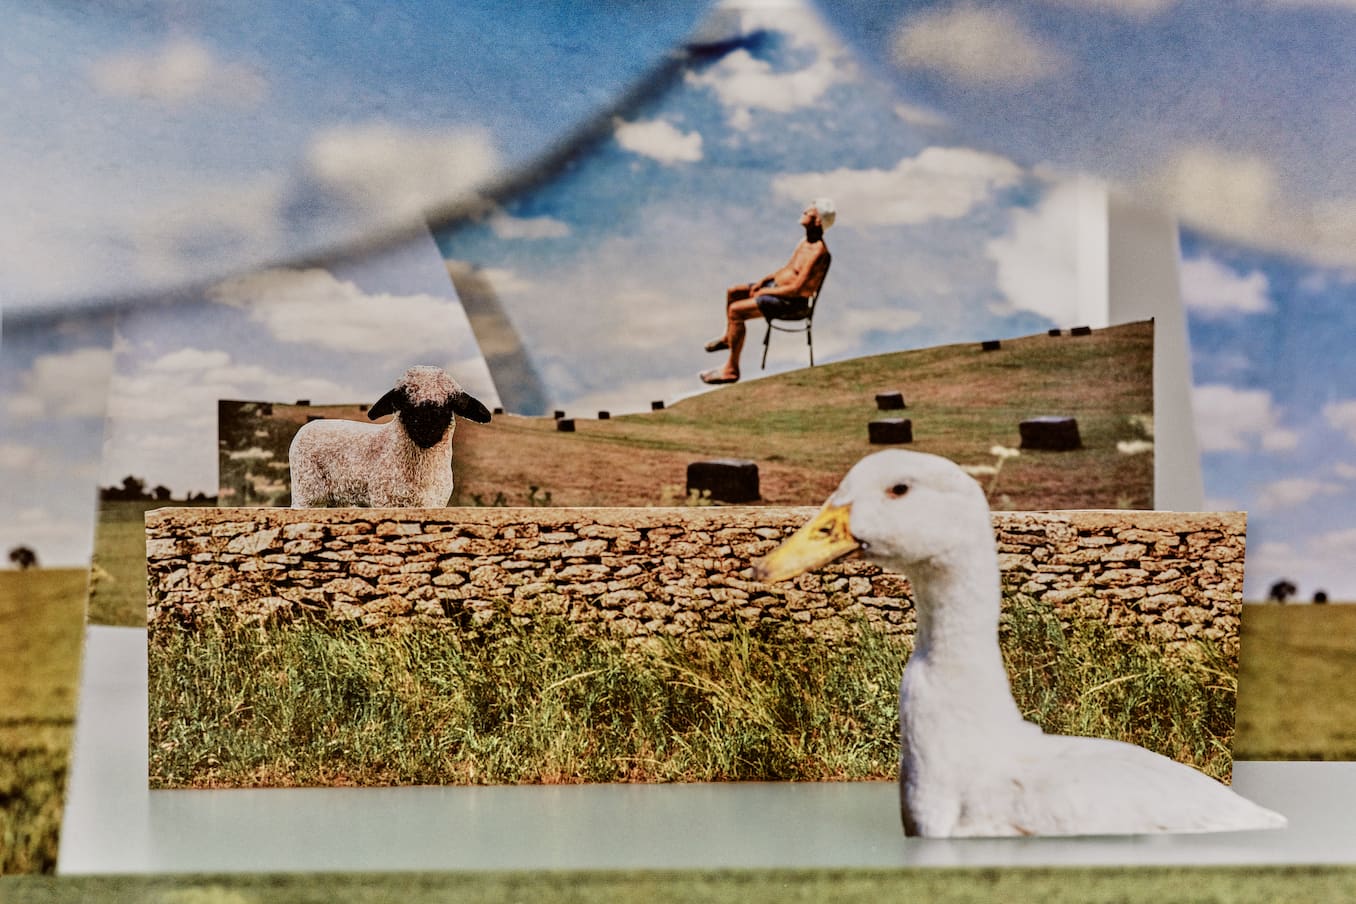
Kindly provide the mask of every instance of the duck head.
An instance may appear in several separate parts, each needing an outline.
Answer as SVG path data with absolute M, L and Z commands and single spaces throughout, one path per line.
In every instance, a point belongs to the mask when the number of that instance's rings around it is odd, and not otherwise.
M 867 456 L 851 469 L 818 514 L 782 545 L 754 564 L 754 579 L 769 583 L 788 579 L 831 562 L 860 549 L 867 559 L 891 571 L 909 572 L 929 563 L 939 564 L 974 544 L 976 535 L 992 537 L 986 496 L 976 481 L 949 460 L 936 455 L 890 449 Z

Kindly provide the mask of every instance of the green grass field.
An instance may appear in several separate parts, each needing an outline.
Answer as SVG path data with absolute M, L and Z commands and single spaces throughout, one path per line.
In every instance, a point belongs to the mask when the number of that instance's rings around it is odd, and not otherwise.
M 380 635 L 349 627 L 316 624 L 264 630 L 228 622 L 199 629 L 159 628 L 151 634 L 151 783 L 156 787 L 619 782 L 635 781 L 828 780 L 891 779 L 897 772 L 896 690 L 909 643 L 860 627 L 858 640 L 839 646 L 767 632 L 742 633 L 720 643 L 663 642 L 640 648 L 608 639 L 586 638 L 565 622 L 545 620 L 518 627 L 506 616 L 477 631 L 451 632 L 428 626 Z M 1063 631 L 1052 610 L 1019 598 L 1005 612 L 1001 639 L 1018 702 L 1027 716 L 1053 731 L 1118 738 L 1151 747 L 1221 778 L 1229 776 L 1234 687 L 1231 676 L 1206 651 L 1198 663 L 1167 663 L 1158 649 L 1121 643 L 1099 622 L 1083 622 Z
M 90 583 L 88 613 L 89 622 L 95 624 L 134 627 L 144 626 L 146 614 L 145 512 L 167 505 L 162 502 L 100 502 L 95 538 L 93 576 Z M 175 506 L 186 506 L 185 502 L 174 502 Z
M 1243 607 L 1235 755 L 1242 760 L 1356 760 L 1356 696 L 1349 690 L 1356 679 L 1356 604 L 1296 605 L 1254 604 Z
M 82 570 L 34 570 L 22 572 L 0 571 L 0 697 L 0 873 L 51 872 L 55 867 L 66 775 L 76 706 L 81 638 L 83 633 L 86 573 Z
M 993 505 L 1021 510 L 1060 508 L 1151 508 L 1153 454 L 1126 455 L 1117 451 L 1117 442 L 1145 438 L 1143 417 L 1151 414 L 1153 327 L 1148 321 L 1109 328 L 1084 337 L 1038 335 L 1003 341 L 1000 351 L 984 353 L 976 342 L 854 359 L 742 382 L 680 401 L 661 411 L 596 420 L 592 411 L 566 412 L 577 417 L 575 433 L 559 433 L 550 418 L 498 417 L 490 424 L 458 427 L 454 504 L 488 503 L 502 495 L 507 505 L 528 505 L 532 486 L 550 494 L 555 505 L 656 505 L 674 487 L 682 494 L 687 463 L 700 458 L 735 457 L 757 461 L 764 502 L 785 505 L 819 505 L 855 461 L 881 447 L 868 443 L 867 423 L 876 418 L 901 415 L 913 420 L 914 449 L 948 456 L 964 465 L 993 465 L 992 445 L 1019 446 L 1019 421 L 1037 415 L 1063 414 L 1077 417 L 1084 448 L 1072 452 L 1027 454 L 1006 463 Z M 876 392 L 902 391 L 909 408 L 901 412 L 876 411 Z
M 454 901 L 470 904 L 512 904 L 527 901 L 543 904 L 687 904 L 773 904 L 832 901 L 836 904 L 879 904 L 883 901 L 913 901 L 934 904 L 979 904 L 983 902 L 1038 902 L 1044 904 L 1254 904 L 1347 902 L 1356 899 L 1356 866 L 1275 867 L 1169 867 L 846 870 L 798 870 L 603 872 L 540 871 L 536 872 L 262 875 L 234 876 L 19 878 L 0 880 L 0 897 L 15 904 L 110 904 L 137 901 L 165 904 L 368 904 L 392 901 L 413 904 Z

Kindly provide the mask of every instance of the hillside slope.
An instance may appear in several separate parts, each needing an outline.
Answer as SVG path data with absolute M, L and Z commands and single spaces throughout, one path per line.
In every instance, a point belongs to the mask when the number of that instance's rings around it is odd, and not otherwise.
M 499 416 L 489 425 L 462 424 L 456 435 L 457 488 L 452 504 L 533 504 L 547 495 L 552 505 L 654 505 L 682 501 L 687 463 L 713 457 L 745 458 L 759 463 L 763 501 L 769 504 L 819 504 L 856 460 L 881 447 L 867 443 L 867 422 L 878 417 L 901 415 L 912 418 L 915 441 L 909 448 L 945 455 L 965 465 L 993 465 L 992 445 L 1019 446 L 1018 422 L 1039 414 L 1076 416 L 1085 448 L 1073 452 L 1024 454 L 1005 463 L 993 500 L 995 506 L 1015 509 L 1152 507 L 1153 452 L 1126 455 L 1117 451 L 1117 441 L 1144 439 L 1143 417 L 1152 416 L 1152 322 L 1139 322 L 1096 331 L 1091 336 L 1032 336 L 1003 341 L 1000 351 L 985 352 L 975 343 L 901 352 L 829 364 L 727 386 L 681 401 L 662 411 L 595 420 L 595 412 L 566 412 L 578 416 L 575 433 L 558 432 L 553 419 Z M 901 390 L 909 406 L 905 412 L 877 412 L 875 393 Z

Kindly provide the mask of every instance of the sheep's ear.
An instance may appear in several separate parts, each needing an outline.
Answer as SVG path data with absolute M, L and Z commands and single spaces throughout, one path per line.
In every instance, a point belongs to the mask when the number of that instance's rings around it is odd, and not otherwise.
M 405 401 L 401 389 L 391 389 L 368 410 L 367 415 L 370 420 L 374 420 L 396 412 L 397 408 Z
M 467 393 L 461 392 L 450 400 L 451 409 L 456 414 L 478 423 L 488 423 L 491 419 L 491 413 L 482 403 Z

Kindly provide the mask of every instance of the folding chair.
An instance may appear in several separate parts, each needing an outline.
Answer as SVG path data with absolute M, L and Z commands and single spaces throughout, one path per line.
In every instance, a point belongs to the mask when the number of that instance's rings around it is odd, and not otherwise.
M 818 298 L 822 292 L 823 281 L 827 279 L 828 266 L 826 263 L 824 276 L 821 281 L 819 290 L 809 297 L 807 308 L 803 316 L 788 318 L 767 318 L 767 327 L 763 341 L 763 350 L 761 368 L 765 370 L 772 331 L 776 330 L 784 332 L 805 332 L 809 353 L 810 367 L 814 366 L 813 344 L 812 337 L 812 324 Z M 780 326 L 778 322 L 794 323 L 794 326 Z

